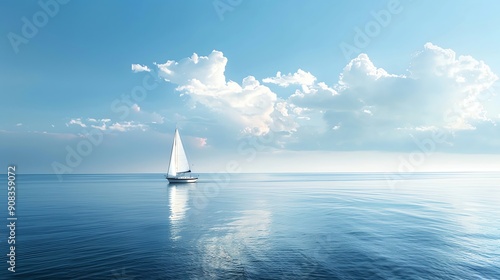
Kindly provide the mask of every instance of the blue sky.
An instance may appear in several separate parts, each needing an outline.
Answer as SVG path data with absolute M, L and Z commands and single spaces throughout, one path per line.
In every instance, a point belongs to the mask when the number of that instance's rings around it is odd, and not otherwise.
M 0 157 L 6 164 L 13 163 L 26 173 L 166 172 L 173 130 L 178 125 L 195 172 L 331 171 L 395 171 L 500 170 L 500 135 L 497 124 L 500 120 L 500 101 L 497 94 L 500 59 L 496 52 L 500 44 L 496 28 L 500 23 L 496 12 L 500 7 L 499 1 L 314 1 L 250 1 L 246 0 L 188 1 L 0 1 L 2 39 L 0 43 L 0 118 Z

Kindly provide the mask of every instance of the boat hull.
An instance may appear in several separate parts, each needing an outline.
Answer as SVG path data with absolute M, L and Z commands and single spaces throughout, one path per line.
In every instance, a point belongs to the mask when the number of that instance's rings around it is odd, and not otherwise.
M 169 183 L 194 183 L 196 182 L 198 178 L 196 177 L 186 177 L 168 178 L 167 176 L 167 181 L 168 179 Z

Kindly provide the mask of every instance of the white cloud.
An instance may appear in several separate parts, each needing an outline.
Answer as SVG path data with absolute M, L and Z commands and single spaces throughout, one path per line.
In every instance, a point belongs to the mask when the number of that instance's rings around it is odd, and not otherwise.
M 273 84 L 290 90 L 288 97 L 280 98 L 268 87 L 249 75 L 240 82 L 227 80 L 225 74 L 228 59 L 219 51 L 214 51 L 207 56 L 194 55 L 177 61 L 170 60 L 163 64 L 156 64 L 159 70 L 159 76 L 166 81 L 177 85 L 176 90 L 189 97 L 189 108 L 182 108 L 200 114 L 203 118 L 220 120 L 224 126 L 255 135 L 261 135 L 273 131 L 277 136 L 274 141 L 283 147 L 294 146 L 304 148 L 308 138 L 312 148 L 336 148 L 343 147 L 376 149 L 379 144 L 390 150 L 410 133 L 427 133 L 438 130 L 471 131 L 480 125 L 497 121 L 499 116 L 499 102 L 489 102 L 495 95 L 485 96 L 498 78 L 483 61 L 479 61 L 470 56 L 457 56 L 454 51 L 427 43 L 422 50 L 414 55 L 406 73 L 395 74 L 376 66 L 366 54 L 360 54 L 345 66 L 337 81 L 320 82 L 314 75 L 299 68 L 295 73 L 284 74 L 277 72 L 276 76 L 262 79 L 263 83 Z
M 178 85 L 177 90 L 190 96 L 194 104 L 201 104 L 216 114 L 224 116 L 224 121 L 237 127 L 240 132 L 259 135 L 267 133 L 275 120 L 275 116 L 286 117 L 275 112 L 277 96 L 267 86 L 261 85 L 255 77 L 251 76 L 244 78 L 241 84 L 233 81 L 227 81 L 224 73 L 227 61 L 222 52 L 214 51 L 209 56 L 199 56 L 195 54 L 178 62 L 168 61 L 164 64 L 157 64 L 160 76 L 167 81 Z
M 457 56 L 454 51 L 428 43 L 413 58 L 407 74 L 392 74 L 384 69 L 376 67 L 366 54 L 362 54 L 348 63 L 340 75 L 337 83 L 330 87 L 323 83 L 308 84 L 308 92 L 297 88 L 286 102 L 299 108 L 309 109 L 301 116 L 310 116 L 311 122 L 301 123 L 296 136 L 303 138 L 296 141 L 304 141 L 312 131 L 303 132 L 308 123 L 317 122 L 319 117 L 326 121 L 325 126 L 332 128 L 331 133 L 335 132 L 335 143 L 352 147 L 369 147 L 374 148 L 398 142 L 412 131 L 416 133 L 426 133 L 438 130 L 460 131 L 475 130 L 479 124 L 498 122 L 499 102 L 490 102 L 496 95 L 491 93 L 493 84 L 498 78 L 485 63 L 468 56 Z M 333 135 L 324 139 L 323 145 L 329 146 Z
M 309 93 L 297 89 L 289 98 L 289 102 L 298 106 L 313 109 L 310 113 L 316 113 L 324 108 L 328 112 L 325 116 L 330 125 L 334 125 L 338 122 L 350 123 L 353 127 L 360 126 L 360 130 L 370 130 L 367 126 L 393 130 L 401 126 L 412 127 L 418 131 L 425 131 L 430 127 L 443 129 L 460 130 L 474 129 L 475 122 L 494 121 L 496 110 L 489 114 L 483 107 L 486 103 L 481 94 L 491 88 L 497 77 L 484 62 L 476 60 L 469 56 L 456 56 L 452 50 L 447 50 L 428 43 L 413 59 L 407 75 L 390 74 L 385 70 L 374 65 L 366 54 L 362 54 L 348 63 L 339 77 L 338 83 L 333 86 L 337 91 L 321 83 L 310 85 Z
M 140 112 L 141 108 L 137 105 L 139 104 L 133 104 L 131 107 L 131 109 L 135 112 Z
M 133 64 L 131 65 L 131 69 L 134 73 L 143 72 L 150 72 L 151 70 L 146 66 L 145 66 L 138 64 Z
M 404 76 L 400 76 L 392 74 L 388 74 L 384 69 L 375 67 L 375 66 L 366 54 L 362 53 L 357 57 L 351 60 L 346 66 L 340 76 L 338 84 L 340 89 L 351 86 L 355 85 L 364 84 L 384 78 L 393 77 L 400 77 L 404 78 Z
M 306 72 L 301 69 L 297 69 L 299 70 L 295 73 L 290 73 L 283 76 L 281 72 L 277 72 L 275 77 L 264 78 L 263 81 L 265 83 L 269 83 L 276 84 L 283 87 L 287 87 L 290 85 L 302 85 L 307 86 L 315 84 L 316 78 L 310 72 Z
M 207 138 L 200 137 L 196 137 L 195 140 L 196 146 L 200 148 L 206 147 L 207 145 Z
M 85 127 L 83 128 L 87 127 L 87 125 L 83 123 L 82 122 L 81 118 L 77 118 L 75 119 L 71 119 L 69 123 L 65 124 L 68 126 L 69 125 L 79 125 L 81 127 Z
M 90 127 L 104 131 L 107 129 L 107 123 L 111 121 L 110 119 L 103 119 L 87 118 L 87 125 L 91 126 Z
M 340 101 L 341 97 L 339 97 L 337 91 L 329 87 L 324 83 L 320 83 L 313 85 L 309 86 L 307 91 L 297 89 L 289 98 L 290 102 L 300 107 L 315 108 L 323 108 L 333 104 Z
M 409 69 L 410 77 L 425 82 L 425 86 L 428 86 L 427 94 L 422 93 L 423 99 L 431 101 L 431 99 L 441 107 L 440 110 L 445 110 L 447 118 L 445 125 L 447 128 L 457 130 L 474 128 L 474 122 L 481 121 L 491 121 L 495 118 L 494 114 L 489 114 L 485 108 L 491 95 L 485 98 L 498 78 L 483 61 L 479 61 L 470 56 L 457 56 L 453 50 L 441 48 L 431 43 L 427 43 L 422 51 L 419 52 L 414 59 Z M 498 108 L 493 108 L 492 113 L 497 112 Z
M 144 124 L 138 123 L 131 121 L 125 121 L 123 122 L 116 122 L 109 126 L 109 129 L 112 130 L 123 132 L 136 129 L 141 129 L 139 130 L 145 131 L 148 127 L 148 126 Z
M 163 64 L 156 64 L 160 71 L 159 75 L 167 81 L 177 84 L 181 86 L 189 83 L 205 85 L 208 88 L 218 88 L 226 86 L 226 81 L 224 73 L 227 62 L 227 59 L 222 52 L 213 50 L 210 55 L 199 57 L 195 52 L 191 57 L 182 59 L 178 62 L 172 61 L 170 60 Z
M 17 123 L 16 126 L 22 126 L 24 124 L 22 123 Z
M 115 131 L 124 132 L 138 129 L 144 131 L 146 131 L 149 127 L 147 124 L 136 121 L 132 121 L 112 122 L 111 119 L 104 118 L 102 119 L 91 118 L 87 118 L 85 122 L 80 118 L 76 118 L 78 119 L 73 119 L 65 125 L 77 125 L 81 127 L 87 128 L 88 127 L 96 129 L 103 131 Z
M 106 124 L 107 123 L 102 123 L 99 125 L 89 125 L 93 128 L 98 129 L 104 131 L 107 129 Z

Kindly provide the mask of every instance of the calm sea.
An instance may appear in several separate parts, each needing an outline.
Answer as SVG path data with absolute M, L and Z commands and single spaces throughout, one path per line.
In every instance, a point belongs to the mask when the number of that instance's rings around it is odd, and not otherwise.
M 379 173 L 348 173 L 342 174 L 202 174 L 197 184 L 168 184 L 161 174 L 67 175 L 62 182 L 52 175 L 17 175 L 16 273 L 7 272 L 7 227 L 0 226 L 2 262 L 0 276 L 9 279 L 277 279 L 500 279 L 500 173 L 418 173 L 395 177 Z M 0 194 L 0 216 L 7 225 L 7 180 L 4 175 L 1 179 L 5 186 Z

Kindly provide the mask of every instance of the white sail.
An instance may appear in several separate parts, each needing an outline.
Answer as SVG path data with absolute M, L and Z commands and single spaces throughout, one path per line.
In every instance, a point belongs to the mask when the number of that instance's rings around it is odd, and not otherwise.
M 168 172 L 168 177 L 176 177 L 179 173 L 190 172 L 189 164 L 183 146 L 180 136 L 176 128 L 175 132 L 171 155 Z

